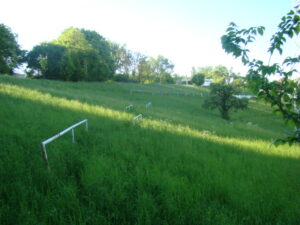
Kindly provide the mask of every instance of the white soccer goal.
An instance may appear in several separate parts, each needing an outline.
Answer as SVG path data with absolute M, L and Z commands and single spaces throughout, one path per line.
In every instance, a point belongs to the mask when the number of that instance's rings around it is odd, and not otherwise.
M 125 111 L 128 111 L 132 109 L 133 107 L 133 105 L 131 104 L 125 107 Z
M 138 120 L 140 120 L 142 118 L 142 114 L 139 114 L 132 119 L 134 125 Z
M 69 127 L 57 134 L 52 137 L 45 140 L 41 142 L 41 144 L 43 156 L 47 166 L 48 166 L 48 158 L 46 149 L 46 145 L 51 142 L 58 138 L 59 137 L 63 135 L 69 131 L 71 131 L 72 141 L 74 144 L 75 142 L 75 137 L 74 128 L 84 123 L 85 123 L 85 127 L 87 132 L 88 130 L 88 121 L 89 120 L 85 119 Z
M 153 103 L 149 102 L 146 104 L 146 108 L 148 108 L 152 106 L 152 104 Z

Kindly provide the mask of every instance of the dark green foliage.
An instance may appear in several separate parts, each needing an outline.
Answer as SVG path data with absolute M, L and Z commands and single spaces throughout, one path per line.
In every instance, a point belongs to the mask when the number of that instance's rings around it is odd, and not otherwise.
M 55 40 L 48 43 L 43 43 L 34 47 L 28 54 L 27 58 L 29 71 L 28 74 L 40 76 L 47 79 L 56 79 L 68 81 L 79 81 L 83 80 L 90 81 L 103 81 L 111 79 L 118 81 L 127 81 L 151 83 L 174 83 L 172 76 L 174 65 L 166 58 L 162 56 L 155 58 L 145 56 L 139 53 L 129 51 L 126 47 L 115 43 L 109 42 L 95 31 L 73 28 L 68 28 Z M 118 74 L 126 75 L 127 78 L 120 76 Z
M 206 108 L 213 109 L 217 108 L 219 111 L 223 119 L 228 120 L 230 119 L 229 112 L 233 110 L 234 111 L 236 111 L 240 109 L 246 109 L 248 105 L 248 100 L 246 99 L 240 99 L 234 96 L 234 95 L 238 93 L 236 88 L 235 86 L 231 84 L 221 83 L 215 83 L 210 85 L 210 92 L 209 96 L 205 101 L 203 105 Z
M 274 144 L 280 144 L 288 142 L 290 144 L 300 142 L 299 127 L 300 129 L 300 87 L 295 80 L 290 79 L 292 75 L 297 72 L 296 67 L 300 62 L 300 56 L 294 57 L 287 57 L 281 64 L 271 64 L 271 58 L 276 49 L 281 55 L 283 51 L 283 46 L 287 39 L 298 35 L 300 31 L 300 11 L 297 7 L 295 10 L 291 10 L 286 16 L 282 17 L 280 24 L 278 26 L 278 30 L 272 37 L 270 41 L 270 46 L 268 50 L 270 54 L 270 59 L 268 63 L 255 59 L 249 59 L 247 45 L 255 40 L 255 36 L 258 34 L 263 35 L 265 28 L 263 27 L 252 27 L 248 29 L 240 29 L 233 23 L 230 24 L 225 35 L 223 35 L 221 39 L 223 48 L 226 52 L 236 57 L 240 57 L 243 63 L 250 68 L 247 75 L 247 79 L 251 89 L 259 97 L 270 103 L 275 109 L 274 112 L 278 112 L 282 114 L 284 120 L 294 126 L 287 138 L 278 140 Z M 268 78 L 275 75 L 281 79 L 273 81 Z
M 98 61 L 100 69 L 99 73 L 100 73 L 104 80 L 108 79 L 112 77 L 115 71 L 114 59 L 113 58 L 112 54 L 112 50 L 108 41 L 103 37 L 99 34 L 97 32 L 83 29 L 79 30 L 84 34 L 85 38 L 90 46 L 97 52 L 98 57 Z
M 129 82 L 130 80 L 128 75 L 126 74 L 116 74 L 115 76 L 114 74 L 113 80 L 119 82 Z
M 165 84 L 173 84 L 175 83 L 173 77 L 172 78 L 171 74 L 167 73 L 164 73 L 160 75 L 160 83 Z
M 66 50 L 67 50 L 65 47 L 58 45 L 50 43 L 43 43 L 41 44 L 36 46 L 28 53 L 26 58 L 27 60 L 28 66 L 31 70 L 36 71 L 37 74 L 42 76 L 47 79 L 62 79 L 62 65 L 65 65 L 62 61 L 65 56 Z M 46 67 L 43 68 L 43 59 L 46 60 Z
M 108 42 L 100 35 L 93 31 L 81 30 L 74 28 L 70 28 L 65 30 L 58 39 L 50 43 L 44 43 L 34 47 L 28 54 L 27 58 L 28 64 L 28 68 L 47 79 L 56 79 L 68 81 L 78 81 L 82 80 L 93 81 L 102 81 L 110 79 L 112 76 L 114 71 L 114 67 L 110 49 Z
M 198 86 L 200 86 L 204 84 L 205 79 L 205 75 L 201 73 L 197 73 L 193 75 L 192 79 L 192 83 Z
M 3 24 L 0 24 L 0 73 L 9 74 L 13 74 L 13 69 L 17 67 L 20 63 L 22 63 L 24 59 L 25 52 L 21 50 L 19 44 L 17 43 L 17 39 L 16 34 L 12 33 L 11 29 Z

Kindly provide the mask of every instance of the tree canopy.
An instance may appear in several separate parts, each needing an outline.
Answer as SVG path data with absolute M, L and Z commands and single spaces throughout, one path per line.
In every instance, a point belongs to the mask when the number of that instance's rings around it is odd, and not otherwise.
M 210 92 L 209 96 L 205 101 L 203 105 L 203 107 L 210 109 L 215 109 L 216 107 L 219 111 L 223 119 L 228 120 L 230 119 L 229 113 L 232 111 L 236 111 L 242 109 L 246 109 L 248 105 L 248 99 L 240 99 L 235 96 L 235 95 L 239 94 L 238 89 L 234 84 L 230 83 L 215 83 L 210 85 Z
M 61 61 L 64 56 L 66 49 L 65 47 L 58 45 L 50 43 L 42 43 L 42 44 L 35 46 L 34 47 L 27 55 L 27 59 L 28 67 L 32 69 L 33 70 L 37 71 L 38 75 L 43 76 L 48 79 L 60 79 L 60 75 L 62 67 Z
M 27 57 L 28 63 L 28 68 L 35 71 L 38 74 L 47 79 L 56 79 L 76 81 L 82 80 L 101 81 L 111 78 L 114 72 L 113 60 L 111 54 L 109 44 L 105 39 L 94 31 L 84 30 L 85 29 L 80 30 L 76 28 L 69 28 L 62 32 L 62 34 L 55 40 L 51 42 L 41 44 L 36 46 L 29 52 Z
M 17 42 L 17 36 L 13 33 L 12 33 L 11 29 L 3 24 L 0 24 L 0 73 L 12 74 L 14 68 L 18 67 L 19 64 L 23 62 L 25 52 L 21 50 L 20 46 Z
M 205 79 L 205 75 L 202 73 L 195 73 L 192 77 L 192 83 L 198 86 L 200 86 L 204 84 Z
M 79 30 L 79 29 L 71 27 L 63 31 L 61 35 L 55 40 L 51 43 L 58 45 L 63 46 L 70 49 L 77 50 L 88 51 L 92 49 L 87 40 L 85 37 L 84 33 Z
M 115 70 L 116 74 L 126 75 L 130 80 L 138 82 L 149 83 L 174 83 L 173 77 L 173 73 L 174 65 L 170 60 L 159 54 L 156 58 L 154 57 L 149 57 L 138 52 L 133 52 L 127 49 L 125 45 L 121 45 L 112 42 L 111 44 L 112 53 L 115 64 Z
M 130 81 L 151 83 L 155 82 L 164 83 L 173 83 L 174 81 L 172 76 L 174 65 L 170 60 L 160 55 L 156 58 L 146 56 L 138 52 L 133 52 L 127 49 L 125 45 L 121 45 L 107 40 L 95 31 L 75 28 L 72 27 L 65 30 L 57 39 L 50 42 L 40 44 L 36 46 L 28 53 L 27 57 L 29 73 L 38 75 L 47 79 L 55 79 L 77 81 L 81 80 L 100 81 L 111 79 L 118 81 Z

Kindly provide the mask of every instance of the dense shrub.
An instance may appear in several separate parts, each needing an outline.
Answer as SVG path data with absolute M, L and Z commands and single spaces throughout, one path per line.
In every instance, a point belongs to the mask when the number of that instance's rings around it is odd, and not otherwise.
M 198 86 L 200 86 L 204 84 L 205 79 L 205 75 L 200 73 L 197 73 L 193 75 L 192 79 L 192 83 Z

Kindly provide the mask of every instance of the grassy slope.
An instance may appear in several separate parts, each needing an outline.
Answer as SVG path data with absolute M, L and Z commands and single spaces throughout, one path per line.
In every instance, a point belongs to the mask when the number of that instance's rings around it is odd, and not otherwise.
M 249 110 L 232 114 L 231 123 L 220 119 L 217 112 L 208 111 L 201 108 L 202 96 L 167 96 L 131 93 L 129 89 L 140 89 L 152 91 L 166 90 L 192 93 L 206 95 L 206 90 L 170 85 L 149 85 L 102 83 L 67 83 L 51 81 L 25 80 L 2 76 L 0 80 L 0 115 L 2 119 L 0 125 L 0 224 L 250 224 L 299 224 L 300 206 L 300 163 L 300 148 L 284 146 L 277 148 L 269 148 L 270 140 L 281 136 L 281 131 L 285 129 L 280 118 L 270 113 L 271 109 L 260 103 L 251 102 Z M 76 129 L 76 144 L 71 144 L 69 133 L 47 146 L 51 172 L 46 169 L 40 154 L 40 142 L 72 124 L 88 117 L 90 126 L 89 132 L 85 132 L 81 126 Z M 145 118 L 134 126 L 130 119 L 141 112 Z M 129 104 L 134 104 L 134 110 L 128 113 L 124 112 L 124 107 Z M 150 100 L 154 106 L 147 110 L 144 105 Z M 249 125 L 249 121 L 257 126 Z

